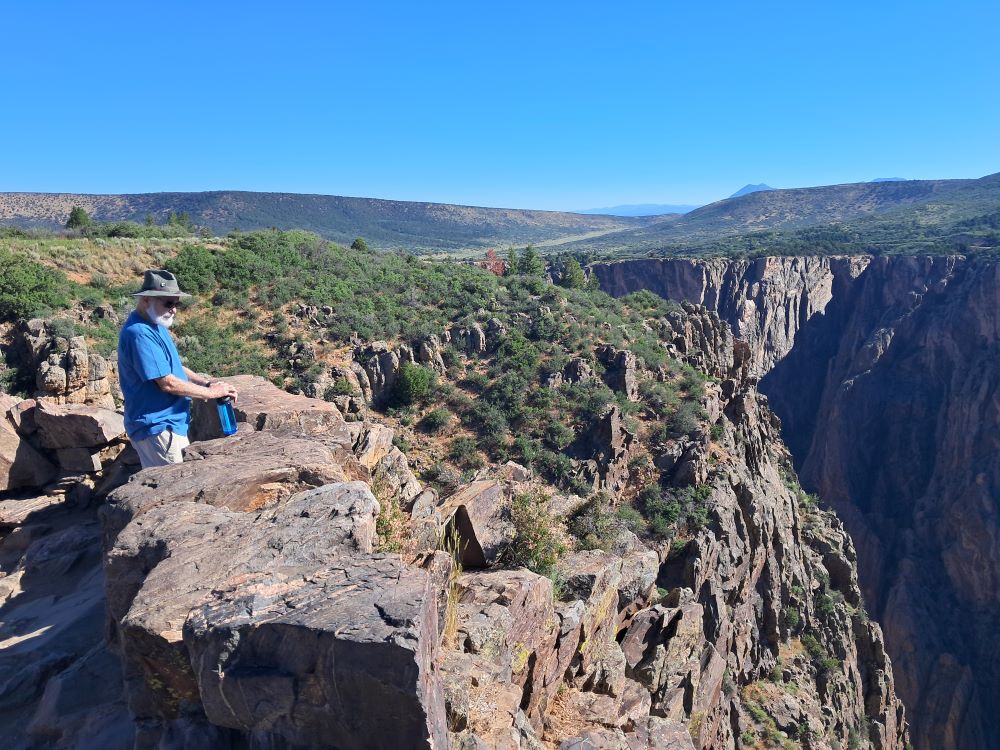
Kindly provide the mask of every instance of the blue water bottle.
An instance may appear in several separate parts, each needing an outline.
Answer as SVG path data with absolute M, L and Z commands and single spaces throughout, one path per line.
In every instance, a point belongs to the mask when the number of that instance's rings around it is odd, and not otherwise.
M 231 396 L 225 396 L 217 399 L 217 408 L 222 432 L 224 436 L 231 436 L 237 432 L 237 424 Z

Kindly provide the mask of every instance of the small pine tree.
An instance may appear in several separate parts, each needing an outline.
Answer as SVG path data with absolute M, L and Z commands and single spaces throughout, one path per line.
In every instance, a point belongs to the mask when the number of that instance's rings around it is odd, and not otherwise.
M 91 225 L 92 222 L 91 218 L 85 210 L 78 206 L 73 206 L 71 210 L 65 226 L 68 229 L 81 229 Z
M 354 250 L 360 252 L 368 252 L 369 248 L 365 240 L 360 237 L 355 238 L 350 247 Z
M 575 257 L 570 257 L 564 263 L 560 281 L 560 285 L 567 288 L 580 289 L 585 287 L 587 280 L 579 261 Z
M 538 276 L 544 275 L 545 269 L 544 263 L 533 246 L 529 244 L 524 250 L 519 260 L 518 267 L 519 273 L 523 275 Z
M 508 248 L 507 261 L 507 274 L 514 274 L 519 273 L 520 260 L 519 259 L 517 249 L 513 247 Z

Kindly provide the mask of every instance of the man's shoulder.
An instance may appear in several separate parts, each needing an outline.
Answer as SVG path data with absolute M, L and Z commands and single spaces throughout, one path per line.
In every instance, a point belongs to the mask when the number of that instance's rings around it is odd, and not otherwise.
M 126 321 L 119 335 L 119 343 L 144 343 L 157 341 L 158 337 L 155 330 L 149 325 L 140 319 L 131 316 Z

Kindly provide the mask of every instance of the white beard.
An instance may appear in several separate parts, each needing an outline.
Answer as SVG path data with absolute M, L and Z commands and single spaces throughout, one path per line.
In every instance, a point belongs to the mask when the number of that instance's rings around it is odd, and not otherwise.
M 175 320 L 175 316 L 165 314 L 158 317 L 153 317 L 153 322 L 158 325 L 161 325 L 167 328 L 170 328 Z

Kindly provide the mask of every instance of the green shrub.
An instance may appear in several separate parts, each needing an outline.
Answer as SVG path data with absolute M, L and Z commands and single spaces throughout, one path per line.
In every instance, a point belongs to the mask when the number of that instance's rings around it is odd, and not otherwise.
M 514 567 L 526 567 L 537 574 L 549 576 L 554 572 L 555 565 L 565 548 L 556 529 L 556 523 L 546 511 L 544 499 L 534 494 L 518 494 L 511 501 L 510 514 L 515 532 L 514 537 L 504 553 L 504 563 Z
M 267 266 L 262 259 L 249 250 L 239 247 L 234 247 L 223 253 L 216 260 L 215 275 L 218 282 L 224 289 L 235 291 L 244 291 L 255 284 L 274 275 L 268 272 Z
M 331 391 L 333 396 L 346 396 L 357 395 L 354 387 L 347 378 L 340 377 L 336 379 L 328 389 Z
M 610 509 L 610 502 L 606 495 L 599 493 L 589 499 L 569 517 L 567 525 L 569 532 L 579 540 L 579 549 L 596 549 L 609 550 L 619 536 L 623 523 Z
M 46 311 L 69 306 L 68 282 L 63 274 L 22 256 L 15 255 L 0 248 L 0 320 L 13 320 L 30 318 Z
M 216 258 L 211 251 L 200 245 L 185 245 L 178 253 L 165 264 L 165 268 L 177 276 L 180 287 L 191 294 L 201 294 L 212 290 L 216 283 Z
M 800 616 L 798 610 L 794 607 L 790 606 L 786 606 L 783 610 L 785 622 L 789 629 L 793 631 L 797 628 L 800 622 Z
M 424 400 L 430 390 L 435 375 L 432 370 L 410 362 L 404 362 L 401 367 L 399 376 L 394 387 L 393 399 L 396 404 L 410 405 Z
M 442 431 L 447 427 L 451 420 L 452 416 L 451 412 L 443 408 L 436 408 L 426 414 L 420 422 L 421 427 L 428 432 L 433 433 L 438 433 Z
M 81 229 L 91 225 L 92 221 L 86 210 L 78 206 L 72 206 L 68 219 L 65 225 L 66 229 Z
M 672 434 L 676 436 L 688 435 L 697 431 L 701 428 L 701 421 L 704 417 L 704 412 L 698 404 L 688 401 L 684 401 L 677 409 L 668 420 L 668 425 Z
M 619 520 L 628 530 L 634 533 L 640 533 L 646 529 L 646 521 L 638 510 L 629 505 L 622 504 L 617 509 L 616 514 Z
M 480 468 L 483 464 L 482 458 L 479 455 L 475 441 L 470 438 L 462 436 L 453 439 L 449 447 L 448 457 L 463 468 L 470 469 L 475 469 Z

